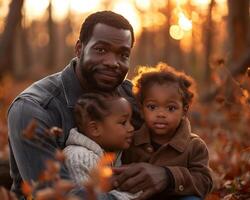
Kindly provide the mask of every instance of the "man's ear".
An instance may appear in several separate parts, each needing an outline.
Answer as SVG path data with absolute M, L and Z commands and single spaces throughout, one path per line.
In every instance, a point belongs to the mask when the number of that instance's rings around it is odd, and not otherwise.
M 82 43 L 79 39 L 76 43 L 75 48 L 75 55 L 78 57 L 76 58 L 80 58 L 81 53 L 83 44 Z
M 100 136 L 100 130 L 97 122 L 95 121 L 90 121 L 87 126 L 87 130 L 90 136 L 92 137 L 96 137 Z

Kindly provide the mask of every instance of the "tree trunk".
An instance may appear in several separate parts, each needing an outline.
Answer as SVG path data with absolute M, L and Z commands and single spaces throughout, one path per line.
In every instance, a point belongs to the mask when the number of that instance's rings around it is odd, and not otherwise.
M 205 61 L 204 80 L 206 84 L 209 84 L 210 80 L 211 71 L 210 66 L 210 58 L 212 50 L 213 31 L 213 28 L 212 13 L 215 3 L 215 0 L 211 0 L 211 2 L 209 6 L 207 18 L 207 21 L 205 25 L 205 31 L 204 36 L 205 34 L 205 40 L 204 45 L 205 43 Z
M 55 29 L 55 25 L 52 16 L 52 9 L 51 0 L 48 9 L 48 15 L 49 13 L 48 22 L 48 26 L 49 38 L 48 49 L 48 53 L 47 57 L 48 59 L 46 65 L 48 70 L 53 71 L 53 69 L 55 66 L 56 57 L 55 59 L 56 53 L 56 42 Z
M 228 0 L 229 15 L 228 17 L 229 21 L 228 23 L 229 29 L 229 33 L 231 48 L 231 56 L 230 61 L 233 62 L 238 61 L 246 51 L 249 45 L 248 35 L 249 27 L 249 0 L 236 0 L 238 1 L 232 0 Z
M 18 25 L 21 21 L 21 16 L 22 18 L 21 12 L 24 0 L 12 0 L 9 6 L 9 10 L 4 31 L 0 39 L 0 79 L 4 72 L 8 71 L 13 72 L 13 53 L 15 41 L 15 35 L 16 29 Z

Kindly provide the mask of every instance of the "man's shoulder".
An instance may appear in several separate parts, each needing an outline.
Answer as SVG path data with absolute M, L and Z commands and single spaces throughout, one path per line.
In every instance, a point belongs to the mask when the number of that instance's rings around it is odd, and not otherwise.
M 132 94 L 132 89 L 133 85 L 131 81 L 129 79 L 125 79 L 120 86 L 120 88 L 121 88 L 127 93 Z
M 53 98 L 59 95 L 62 89 L 61 80 L 61 72 L 58 72 L 58 73 L 50 75 L 42 79 L 35 82 L 27 88 L 15 98 L 12 104 L 16 101 L 21 100 L 19 99 L 24 99 L 28 100 L 44 105 L 48 104 Z

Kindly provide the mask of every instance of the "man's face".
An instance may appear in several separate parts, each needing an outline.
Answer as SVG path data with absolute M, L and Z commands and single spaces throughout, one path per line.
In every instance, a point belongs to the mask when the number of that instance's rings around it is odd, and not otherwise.
M 132 42 L 131 33 L 129 30 L 115 28 L 101 23 L 95 25 L 92 36 L 86 45 L 81 44 L 80 62 L 78 66 L 80 69 L 80 79 L 83 83 L 84 87 L 95 90 L 108 92 L 114 90 L 117 86 L 121 84 L 125 77 L 128 71 L 129 67 L 129 60 L 131 48 L 131 40 Z

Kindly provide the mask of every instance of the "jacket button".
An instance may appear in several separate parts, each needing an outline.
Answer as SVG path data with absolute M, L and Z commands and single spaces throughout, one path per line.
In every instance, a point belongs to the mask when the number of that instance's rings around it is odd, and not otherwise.
M 154 152 L 153 151 L 153 148 L 150 146 L 149 146 L 145 149 L 150 153 Z
M 179 185 L 179 190 L 182 191 L 184 190 L 184 186 L 183 185 Z

